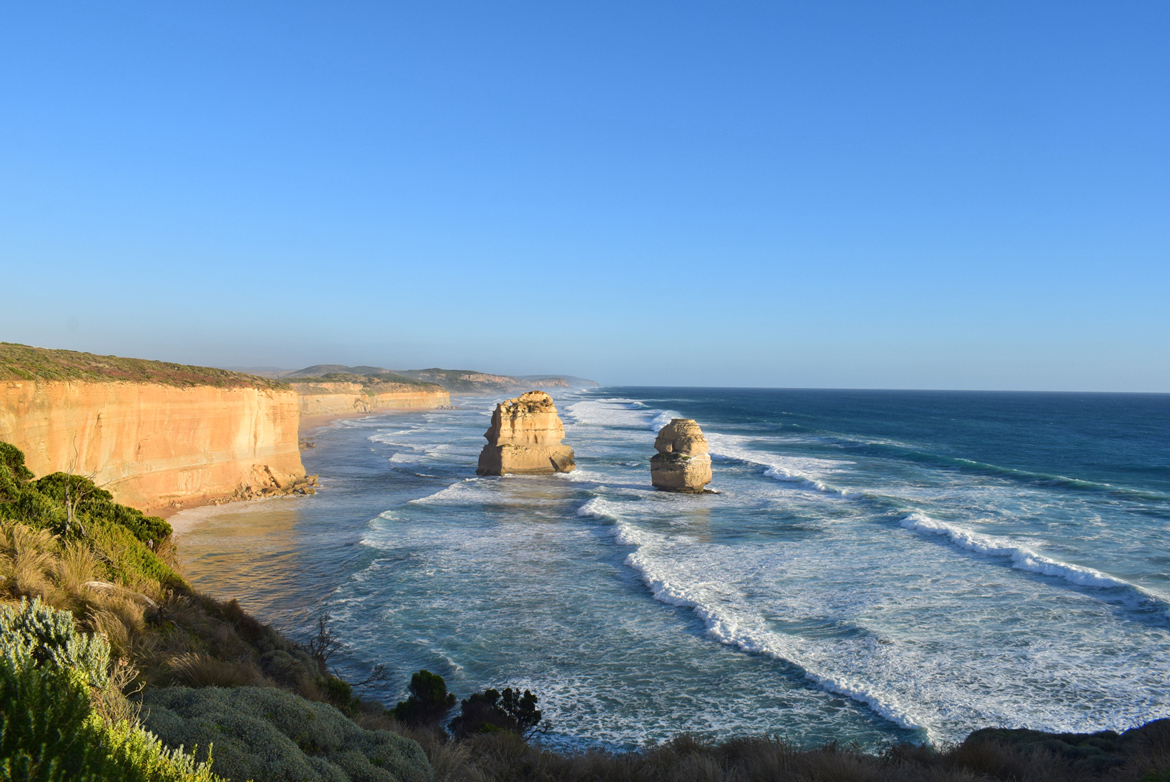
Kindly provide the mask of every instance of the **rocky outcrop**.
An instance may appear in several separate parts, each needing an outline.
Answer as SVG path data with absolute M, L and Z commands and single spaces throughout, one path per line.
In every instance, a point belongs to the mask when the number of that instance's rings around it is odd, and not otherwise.
M 291 386 L 298 393 L 300 414 L 305 417 L 342 415 L 354 413 L 369 413 L 386 410 L 438 408 L 450 404 L 449 392 L 439 386 L 411 385 L 388 383 L 371 384 L 339 382 L 292 382 Z
M 654 445 L 658 453 L 650 458 L 652 486 L 663 490 L 688 493 L 703 493 L 707 484 L 712 480 L 711 461 L 707 441 L 696 421 L 689 419 L 674 419 L 659 431 Z
M 230 498 L 288 493 L 307 493 L 311 485 L 302 464 L 298 447 L 299 401 L 293 390 L 265 385 L 221 387 L 200 384 L 172 385 L 161 382 L 26 379 L 0 381 L 0 438 L 25 452 L 29 468 L 38 475 L 61 471 L 91 476 L 98 485 L 110 491 L 118 502 L 151 512 Z
M 575 469 L 574 455 L 571 447 L 562 444 L 564 429 L 552 399 L 548 394 L 540 391 L 532 391 L 498 404 L 493 414 L 490 429 L 484 434 L 488 441 L 480 454 L 477 475 L 530 474 L 550 474 L 558 472 L 569 472 Z

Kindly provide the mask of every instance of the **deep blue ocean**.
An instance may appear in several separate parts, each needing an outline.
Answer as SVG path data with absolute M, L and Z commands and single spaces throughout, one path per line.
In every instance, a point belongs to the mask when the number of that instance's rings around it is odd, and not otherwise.
M 985 725 L 1067 731 L 1122 729 L 1170 715 L 1170 395 L 641 388 L 606 388 L 554 393 L 579 470 L 549 477 L 475 477 L 476 461 L 496 398 L 456 397 L 457 409 L 343 419 L 314 432 L 304 463 L 322 479 L 318 495 L 185 511 L 174 518 L 186 570 L 198 587 L 241 604 L 296 637 L 305 637 L 317 612 L 327 611 L 345 647 L 334 662 L 347 679 L 360 680 L 379 662 L 392 674 L 363 693 L 392 703 L 403 696 L 410 673 L 424 667 L 442 675 L 460 696 L 491 686 L 520 685 L 538 693 L 555 742 L 629 747 L 688 732 L 708 736 L 775 734 L 805 746 L 835 740 L 874 748 L 893 741 L 952 742 Z M 696 418 L 712 445 L 715 495 L 677 495 L 651 490 L 648 464 L 655 432 L 672 417 Z

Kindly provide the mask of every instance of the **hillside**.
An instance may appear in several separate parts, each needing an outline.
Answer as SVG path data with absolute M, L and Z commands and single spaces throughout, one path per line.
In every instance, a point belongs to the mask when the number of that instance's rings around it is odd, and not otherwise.
M 280 370 L 266 369 L 244 370 L 266 378 L 295 382 L 359 382 L 363 384 L 390 383 L 436 385 L 453 394 L 495 394 L 540 389 L 595 387 L 599 385 L 596 381 L 569 375 L 536 375 L 512 376 L 483 372 L 477 370 L 432 368 L 408 370 L 393 370 L 371 366 L 348 366 L 336 364 L 320 364 L 296 370 Z
M 0 380 L 27 380 L 150 383 L 179 387 L 210 386 L 218 388 L 247 388 L 284 389 L 286 385 L 276 380 L 220 369 L 149 360 L 98 355 L 75 351 L 40 348 L 14 343 L 0 342 Z

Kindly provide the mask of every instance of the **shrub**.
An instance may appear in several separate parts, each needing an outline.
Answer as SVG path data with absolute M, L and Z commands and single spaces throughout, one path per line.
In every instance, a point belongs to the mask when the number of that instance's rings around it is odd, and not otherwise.
M 35 666 L 49 665 L 54 668 L 75 671 L 81 675 L 85 683 L 98 688 L 104 687 L 108 682 L 109 647 L 104 638 L 78 633 L 72 614 L 45 606 L 38 597 L 30 603 L 23 598 L 19 606 L 5 606 L 0 609 L 0 652 L 14 659 L 29 658 Z
M 109 650 L 103 639 L 78 633 L 69 613 L 42 606 L 38 600 L 0 608 L 0 779 L 45 782 L 101 782 L 108 779 L 129 782 L 216 782 L 208 764 L 200 764 L 180 750 L 168 750 L 156 738 L 127 720 L 108 725 L 94 707 L 93 694 L 102 694 L 109 683 L 107 667 Z
M 193 689 L 176 687 L 145 692 L 143 713 L 146 726 L 170 746 L 215 745 L 213 771 L 232 780 L 290 780 L 342 782 L 410 782 L 432 779 L 431 769 L 419 744 L 387 731 L 363 730 L 330 705 L 311 702 L 280 689 L 247 687 Z
M 453 720 L 450 727 L 457 739 L 478 733 L 508 731 L 524 737 L 532 733 L 541 721 L 541 713 L 536 707 L 538 698 L 526 689 L 522 693 L 517 689 L 507 688 L 501 693 L 494 689 L 472 695 L 461 702 L 461 714 Z
M 412 725 L 421 726 L 438 724 L 454 706 L 456 701 L 454 694 L 448 693 L 443 677 L 425 670 L 421 670 L 412 676 L 409 688 L 410 694 L 407 700 L 397 704 L 392 711 L 393 716 L 400 721 Z

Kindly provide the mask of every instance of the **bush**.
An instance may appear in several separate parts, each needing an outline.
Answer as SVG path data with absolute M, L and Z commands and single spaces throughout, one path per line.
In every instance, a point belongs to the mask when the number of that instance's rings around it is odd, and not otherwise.
M 208 764 L 197 764 L 193 757 L 164 747 L 155 737 L 126 720 L 108 726 L 94 708 L 93 694 L 108 686 L 108 646 L 103 639 L 79 634 L 69 613 L 46 607 L 37 600 L 0 608 L 0 779 L 46 782 L 99 782 L 119 779 L 128 782 L 217 782 Z
M 450 727 L 456 737 L 461 739 L 477 733 L 507 731 L 525 737 L 532 733 L 541 721 L 541 713 L 536 707 L 538 698 L 527 690 L 522 692 L 507 688 L 501 693 L 494 689 L 489 689 L 482 693 L 476 693 L 461 702 L 461 714 L 453 720 Z
M 98 688 L 105 687 L 108 681 L 109 647 L 104 638 L 78 633 L 72 614 L 45 606 L 38 597 L 30 603 L 22 598 L 19 607 L 7 606 L 0 608 L 0 652 L 13 660 L 28 658 L 34 666 L 48 665 L 53 668 L 74 671 L 81 675 L 83 682 Z
M 416 726 L 437 725 L 455 705 L 456 697 L 448 692 L 443 677 L 425 670 L 421 670 L 412 676 L 409 688 L 410 694 L 407 700 L 397 704 L 391 714 L 401 722 Z
M 247 687 L 193 689 L 178 687 L 147 691 L 144 697 L 144 723 L 169 746 L 214 745 L 213 771 L 231 780 L 296 780 L 306 782 L 411 782 L 432 779 L 431 769 L 419 744 L 387 731 L 364 731 L 331 705 L 311 702 L 280 689 Z

